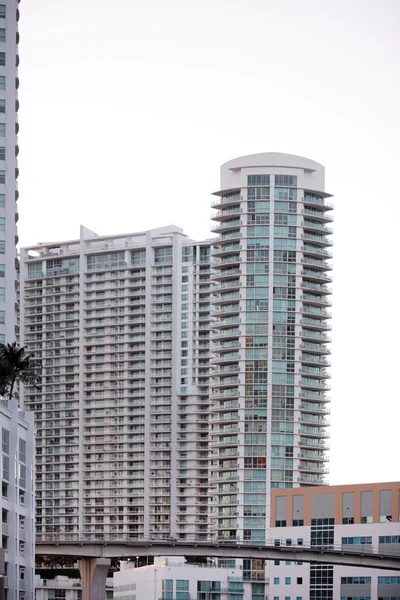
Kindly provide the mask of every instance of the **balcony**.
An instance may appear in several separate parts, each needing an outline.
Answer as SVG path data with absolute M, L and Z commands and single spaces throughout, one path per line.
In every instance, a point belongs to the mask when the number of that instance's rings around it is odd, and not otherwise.
M 301 236 L 301 240 L 302 239 L 306 242 L 308 241 L 321 247 L 332 246 L 333 242 L 327 238 L 322 235 L 318 235 L 310 233 L 309 233 L 305 231 Z
M 326 202 L 325 202 L 324 198 L 320 198 L 315 196 L 308 195 L 310 194 L 305 193 L 304 197 L 303 202 L 305 206 L 317 206 L 324 210 L 332 210 L 333 208 L 333 204 Z
M 323 235 L 328 235 L 333 233 L 333 229 L 329 227 L 327 227 L 321 223 L 319 222 L 314 222 L 309 220 L 305 220 L 305 221 L 301 223 L 301 225 L 305 230 L 320 231 Z
M 218 225 L 211 227 L 211 231 L 215 233 L 229 230 L 230 229 L 234 229 L 238 227 L 240 227 L 244 224 L 239 220 L 241 219 L 231 219 L 233 220 L 229 220 L 223 221 Z
M 237 205 L 231 208 L 226 208 L 216 213 L 211 214 L 210 218 L 216 221 L 223 220 L 227 218 L 241 214 L 242 210 L 239 205 Z
M 324 223 L 327 222 L 331 222 L 333 221 L 333 217 L 331 215 L 327 214 L 321 210 L 312 209 L 308 208 L 303 208 L 305 209 L 301 210 L 301 214 L 302 214 L 313 219 L 319 220 Z
M 319 246 L 312 246 L 305 244 L 301 249 L 304 253 L 305 254 L 309 254 L 313 255 L 317 257 L 332 258 L 332 255 L 333 256 L 331 252 Z M 314 240 L 309 240 L 312 241 Z
M 218 247 L 214 247 L 212 252 L 212 256 L 223 256 L 231 253 L 238 252 L 242 249 L 242 247 L 239 243 L 229 244 L 222 244 L 220 243 L 224 241 L 221 239 L 219 243 Z
M 315 426 L 316 427 L 302 425 L 298 431 L 301 435 L 305 435 L 309 437 L 320 438 L 328 438 L 330 437 L 329 433 L 325 430 L 319 427 Z
M 240 194 L 239 191 L 237 194 L 222 196 L 217 200 L 211 203 L 211 207 L 214 208 L 226 207 L 230 205 L 240 204 L 243 200 L 243 198 Z
M 310 281 L 304 280 L 303 280 L 300 287 L 306 290 L 310 290 L 318 294 L 331 294 L 332 292 L 330 288 L 323 284 L 314 283 Z

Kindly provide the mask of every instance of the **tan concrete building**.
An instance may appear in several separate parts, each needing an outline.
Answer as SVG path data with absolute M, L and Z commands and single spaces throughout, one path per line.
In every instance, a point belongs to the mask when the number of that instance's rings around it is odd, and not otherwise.
M 400 482 L 379 483 L 278 490 L 272 491 L 271 508 L 271 537 L 276 545 L 285 545 L 337 547 L 349 550 L 376 551 L 400 555 Z M 297 600 L 337 600 L 398 600 L 400 596 L 400 573 L 362 568 L 315 564 L 276 560 L 269 566 L 270 600 L 285 600 L 289 598 Z

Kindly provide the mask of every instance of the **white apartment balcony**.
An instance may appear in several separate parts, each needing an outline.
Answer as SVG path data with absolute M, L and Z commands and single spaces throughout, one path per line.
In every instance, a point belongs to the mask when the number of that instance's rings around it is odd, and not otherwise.
M 329 427 L 330 423 L 322 416 L 322 417 L 318 415 L 310 414 L 303 412 L 302 412 L 298 418 L 298 422 L 302 423 L 302 424 L 315 426 L 322 427 Z
M 323 223 L 314 221 L 310 219 L 305 219 L 301 224 L 301 226 L 305 229 L 303 230 L 308 230 L 312 231 L 319 232 L 324 235 L 329 235 L 333 233 L 333 229 L 329 227 L 326 227 Z
M 217 305 L 230 302 L 233 300 L 237 300 L 241 299 L 242 296 L 237 292 L 231 293 L 223 293 L 220 291 L 218 292 L 220 293 L 219 297 L 214 300 L 212 300 L 212 305 Z
M 305 254 L 303 258 L 302 258 L 300 262 L 305 266 L 324 271 L 332 270 L 332 264 L 325 261 L 320 258 L 318 259 L 314 257 L 309 256 Z
M 331 342 L 331 338 L 330 338 L 320 331 L 316 331 L 309 329 L 307 329 L 303 327 L 301 330 L 300 335 L 301 338 L 307 340 L 314 340 L 320 343 L 325 344 Z
M 318 306 L 311 305 L 307 304 L 303 304 L 302 308 L 300 310 L 303 316 L 306 316 L 314 318 L 329 319 L 331 318 L 331 313 L 325 309 Z
M 327 369 L 316 367 L 318 366 L 304 366 L 304 365 L 300 368 L 299 372 L 302 374 L 308 374 L 314 377 L 317 377 L 322 379 L 326 379 L 330 378 L 329 372 L 325 370 Z M 308 361 L 301 358 L 301 362 L 311 362 L 313 361 Z M 322 364 L 324 363 L 319 363 Z
M 306 192 L 305 192 L 303 200 L 302 200 L 305 206 L 315 207 L 319 207 L 324 210 L 328 211 L 333 209 L 333 204 L 326 202 L 324 198 L 320 197 L 317 197 Z
M 230 314 L 240 314 L 240 307 L 239 303 L 233 303 L 231 304 L 224 305 L 219 306 L 215 306 L 215 307 L 212 313 L 212 317 L 217 317 L 226 316 Z M 218 321 L 213 321 L 212 328 L 219 326 L 220 322 Z
M 301 284 L 300 287 L 306 291 L 310 291 L 314 294 L 324 294 L 324 295 L 333 293 L 331 292 L 333 291 L 324 284 L 320 284 L 303 279 Z
M 301 459 L 309 459 L 314 462 L 318 462 L 322 463 L 328 461 L 328 459 L 327 455 L 317 449 L 313 450 L 303 450 L 298 453 L 298 457 Z
M 304 254 L 308 254 L 316 257 L 323 258 L 332 258 L 333 254 L 331 252 L 320 246 L 316 246 L 308 244 L 305 242 L 304 246 L 300 249 L 302 250 Z M 309 240 L 309 242 L 313 242 L 313 240 Z
M 219 343 L 214 343 L 211 349 L 213 353 L 217 353 L 225 351 L 225 350 L 236 349 L 242 346 L 241 342 L 237 339 L 232 339 L 234 340 L 226 341 L 222 341 Z
M 330 437 L 329 432 L 323 429 L 318 426 L 312 427 L 314 426 L 310 426 L 302 425 L 298 431 L 301 435 L 303 435 L 314 438 L 328 438 Z
M 324 479 L 323 475 L 317 475 L 306 473 L 300 473 L 299 477 L 298 478 L 298 482 L 304 486 L 304 487 L 309 486 L 317 486 L 328 485 L 328 482 Z
M 237 267 L 233 267 L 229 266 L 229 267 L 222 268 L 218 271 L 217 271 L 213 274 L 212 279 L 214 281 L 223 281 L 232 277 L 241 275 L 242 271 L 241 269 Z
M 224 241 L 228 242 L 230 240 L 219 240 L 218 246 L 214 246 L 212 253 L 212 257 L 221 257 L 238 252 L 243 248 L 239 243 L 223 243 Z M 218 264 L 217 262 L 213 264 L 215 268 L 218 268 Z M 239 256 L 237 256 L 236 262 L 240 262 Z M 229 257 L 233 261 L 235 257 Z
M 328 275 L 323 271 L 319 271 L 315 269 L 304 269 L 301 273 L 301 275 L 309 280 L 317 282 L 330 283 L 332 282 L 332 277 Z
M 237 352 L 229 352 L 225 353 L 221 353 L 218 357 L 213 357 L 211 361 L 212 363 L 231 362 L 235 362 L 239 361 L 240 357 L 239 353 Z
M 227 340 L 230 338 L 236 338 L 241 336 L 240 328 L 226 328 L 228 329 L 223 329 L 215 331 L 211 336 L 211 340 L 214 342 L 220 341 L 220 344 L 214 344 L 212 347 L 213 351 L 215 347 L 226 346 L 223 340 Z
M 233 423 L 239 421 L 239 417 L 238 413 L 213 413 L 210 420 L 210 424 L 213 425 L 218 425 L 222 423 L 232 422 Z
M 329 450 L 329 446 L 327 442 L 323 439 L 316 438 L 312 437 L 301 437 L 299 443 L 299 447 L 302 448 L 321 450 L 325 451 Z M 328 433 L 323 437 L 329 438 Z
M 305 230 L 304 229 L 304 233 L 301 235 L 301 239 L 303 239 L 305 244 L 309 242 L 316 245 L 321 247 L 322 248 L 329 246 L 330 246 L 334 243 L 323 235 L 317 235 L 319 234 L 309 232 Z
M 329 468 L 325 467 L 323 463 L 319 463 L 309 462 L 300 461 L 299 467 L 299 471 L 308 472 L 308 473 L 327 474 L 329 473 Z
M 319 330 L 323 330 L 330 331 L 331 329 L 331 325 L 325 321 L 326 317 L 313 313 L 313 317 L 305 317 L 300 320 L 300 324 L 307 328 Z M 317 318 L 320 316 L 322 318 Z
M 324 390 L 329 390 L 330 388 L 329 384 L 327 384 L 324 380 L 317 378 L 302 377 L 301 382 L 300 380 L 300 385 L 302 388 L 306 388 Z
M 230 196 L 222 196 L 217 200 L 211 203 L 211 207 L 214 208 L 219 208 L 223 209 L 223 207 L 227 207 L 233 205 L 239 205 L 243 201 L 243 197 L 241 196 L 239 192 L 237 194 L 233 194 Z
M 308 353 L 313 352 L 317 354 L 331 354 L 331 350 L 326 346 L 324 344 L 310 343 L 306 342 L 308 343 L 304 343 L 300 344 L 300 348 L 307 351 Z
M 240 205 L 236 205 L 231 208 L 226 208 L 221 211 L 214 213 L 210 215 L 211 220 L 218 221 L 222 221 L 231 218 L 235 216 L 239 216 L 242 212 Z
M 211 227 L 211 231 L 215 233 L 222 232 L 226 232 L 233 229 L 236 229 L 245 224 L 239 219 L 230 219 L 222 221 L 219 225 L 216 225 Z
M 333 217 L 323 211 L 316 208 L 310 209 L 312 208 L 303 208 L 305 209 L 301 210 L 301 214 L 306 215 L 304 216 L 317 220 L 319 220 L 323 223 L 327 222 L 331 222 L 333 221 Z M 307 204 L 311 204 L 309 203 L 304 203 Z

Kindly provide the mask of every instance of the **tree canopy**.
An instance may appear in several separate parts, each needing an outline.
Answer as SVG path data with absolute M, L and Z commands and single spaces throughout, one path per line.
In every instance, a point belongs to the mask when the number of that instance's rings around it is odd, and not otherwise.
M 15 390 L 15 385 L 18 381 L 26 385 L 31 385 L 38 386 L 41 379 L 40 373 L 41 369 L 41 364 L 39 360 L 34 359 L 33 355 L 26 353 L 25 348 L 17 346 L 16 342 L 9 344 L 0 344 L 0 394 L 5 397 L 12 398 Z

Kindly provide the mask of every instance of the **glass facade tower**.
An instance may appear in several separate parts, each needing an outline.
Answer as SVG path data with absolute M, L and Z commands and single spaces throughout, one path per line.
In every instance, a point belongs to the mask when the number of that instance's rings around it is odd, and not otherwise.
M 213 205 L 218 211 L 213 217 L 218 238 L 214 242 L 213 354 L 210 442 L 211 451 L 210 532 L 219 537 L 262 543 L 268 536 L 271 489 L 318 485 L 324 482 L 327 443 L 328 385 L 329 300 L 330 264 L 330 208 L 324 188 L 324 168 L 319 164 L 304 158 L 284 154 L 268 153 L 243 157 L 226 163 L 221 170 L 221 188 Z

